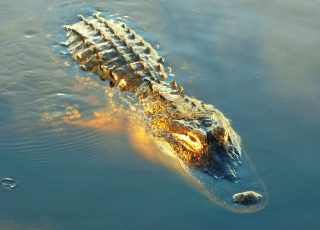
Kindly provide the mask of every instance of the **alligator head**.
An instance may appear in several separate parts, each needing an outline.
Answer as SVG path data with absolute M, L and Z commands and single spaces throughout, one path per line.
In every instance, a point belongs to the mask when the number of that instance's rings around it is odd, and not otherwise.
M 238 135 L 232 128 L 228 119 L 218 110 L 211 105 L 202 104 L 200 101 L 185 96 L 189 101 L 194 102 L 195 106 L 189 107 L 184 103 L 175 104 L 176 107 L 175 112 L 164 113 L 160 109 L 152 119 L 152 125 L 151 129 L 154 135 L 159 138 L 170 147 L 169 151 L 170 155 L 176 157 L 182 163 L 182 167 L 192 179 L 200 183 L 200 189 L 212 200 L 233 211 L 250 213 L 248 212 L 254 212 L 265 207 L 268 203 L 268 197 L 265 186 L 252 166 L 247 155 L 241 152 L 240 139 Z M 170 107 L 166 107 L 165 111 L 170 111 Z M 236 199 L 238 196 L 245 199 Z M 243 192 L 252 190 L 256 192 Z M 256 197 L 251 194 L 258 194 Z M 156 119 L 156 117 L 161 117 L 161 119 Z
M 154 117 L 152 129 L 156 136 L 160 137 L 171 146 L 175 155 L 189 166 L 198 169 L 204 173 L 217 178 L 221 178 L 234 181 L 237 180 L 237 168 L 240 162 L 241 156 L 240 138 L 232 128 L 228 120 L 224 117 L 222 113 L 217 110 L 212 106 L 207 105 L 202 107 L 201 112 L 202 116 L 198 116 L 189 110 L 177 109 L 178 113 L 174 115 L 170 114 L 160 115 L 161 119 L 158 119 Z M 195 99 L 191 99 L 189 100 L 198 101 Z

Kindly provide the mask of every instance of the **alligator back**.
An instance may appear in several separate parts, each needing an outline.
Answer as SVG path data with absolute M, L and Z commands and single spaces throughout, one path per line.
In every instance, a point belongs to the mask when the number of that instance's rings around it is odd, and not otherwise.
M 64 44 L 68 46 L 74 60 L 76 60 L 83 69 L 98 73 L 102 80 L 109 80 L 111 86 L 117 86 L 123 91 L 129 91 L 134 92 L 140 84 L 144 81 L 160 82 L 166 78 L 166 74 L 163 68 L 163 58 L 159 56 L 154 48 L 142 38 L 134 32 L 123 23 L 115 23 L 102 18 L 98 14 L 94 14 L 94 18 L 86 19 L 80 16 L 81 21 L 71 26 L 65 26 L 65 29 L 69 31 L 69 38 Z

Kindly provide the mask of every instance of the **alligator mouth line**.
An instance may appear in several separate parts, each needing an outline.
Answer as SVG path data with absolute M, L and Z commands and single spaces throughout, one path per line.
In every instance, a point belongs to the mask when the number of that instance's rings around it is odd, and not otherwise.
M 184 87 L 178 86 L 176 81 L 170 82 L 165 71 L 164 60 L 153 47 L 124 23 L 111 21 L 104 18 L 98 13 L 94 13 L 92 17 L 79 16 L 80 21 L 64 27 L 67 32 L 67 40 L 61 44 L 67 47 L 74 61 L 85 71 L 97 74 L 102 81 L 108 81 L 111 88 L 117 88 L 122 92 L 126 92 L 137 100 L 150 128 L 152 136 L 170 145 L 176 157 L 187 167 L 190 174 L 206 185 L 210 185 L 210 192 L 234 209 L 249 210 L 259 210 L 266 204 L 267 196 L 263 184 L 259 179 L 246 156 L 241 150 L 239 135 L 233 130 L 228 119 L 217 109 L 213 106 L 185 95 Z M 234 197 L 241 197 L 240 201 L 254 201 L 249 204 L 248 202 L 232 202 L 233 194 L 241 194 Z M 256 191 L 258 195 L 254 196 L 254 193 L 242 193 L 249 189 Z M 222 193 L 214 187 L 221 187 Z

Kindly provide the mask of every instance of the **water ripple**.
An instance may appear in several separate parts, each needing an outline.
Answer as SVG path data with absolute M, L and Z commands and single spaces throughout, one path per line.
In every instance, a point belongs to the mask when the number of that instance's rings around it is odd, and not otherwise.
M 15 179 L 8 177 L 4 178 L 1 179 L 1 184 L 3 188 L 9 191 L 10 190 L 15 189 L 18 185 L 17 181 Z

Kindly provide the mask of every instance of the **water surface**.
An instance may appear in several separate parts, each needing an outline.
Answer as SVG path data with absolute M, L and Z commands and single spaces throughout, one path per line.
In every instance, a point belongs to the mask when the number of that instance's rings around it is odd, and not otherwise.
M 139 229 L 143 228 L 162 229 L 193 229 L 197 228 L 238 229 L 258 228 L 263 229 L 319 229 L 319 187 L 320 87 L 319 48 L 320 42 L 319 19 L 320 2 L 315 0 L 300 1 L 296 0 L 258 2 L 254 1 L 190 1 L 85 1 L 37 0 L 0 1 L 1 20 L 0 27 L 1 56 L 0 63 L 0 177 L 12 177 L 18 181 L 18 187 L 10 191 L 0 188 L 0 229 Z M 258 213 L 250 215 L 235 214 L 213 203 L 187 183 L 175 172 L 162 165 L 144 158 L 131 144 L 128 137 L 121 132 L 106 132 L 67 125 L 60 118 L 69 110 L 79 110 L 85 116 L 89 116 L 95 111 L 106 107 L 107 101 L 102 82 L 88 83 L 87 76 L 73 65 L 68 66 L 56 45 L 58 40 L 64 36 L 62 24 L 75 22 L 78 14 L 90 14 L 94 9 L 123 18 L 155 46 L 159 44 L 161 53 L 174 71 L 177 82 L 183 85 L 187 93 L 216 106 L 232 120 L 233 126 L 241 135 L 244 148 L 269 191 L 270 205 Z

